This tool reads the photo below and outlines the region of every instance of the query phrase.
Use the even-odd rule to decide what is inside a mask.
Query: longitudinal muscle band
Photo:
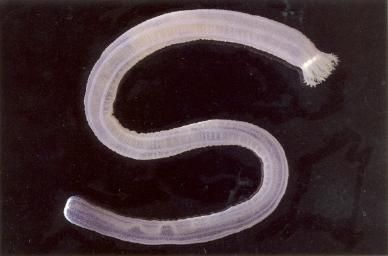
[[[155,133],[138,133],[124,128],[113,114],[113,105],[120,81],[128,70],[148,55],[169,45],[198,40],[215,40],[247,45],[280,58],[294,66],[302,69],[306,85],[314,86],[325,79],[333,69],[338,59],[333,55],[320,52],[309,39],[295,29],[265,18],[237,12],[222,10],[190,10],[168,13],[146,21],[134,27],[115,40],[104,52],[95,65],[89,77],[84,101],[87,120],[96,137],[107,147],[123,156],[141,160],[155,159],[168,157],[198,148],[212,146],[235,145],[249,149],[260,158],[262,165],[262,182],[257,192],[248,200],[219,212],[201,216],[172,220],[149,220],[122,216],[94,205],[77,196],[69,198],[64,209],[65,217],[74,224],[99,233],[126,241],[144,244],[186,244],[204,242],[220,238],[248,228],[263,220],[275,210],[286,190],[288,178],[288,163],[283,149],[280,144],[270,133],[252,124],[230,120],[209,120]]]

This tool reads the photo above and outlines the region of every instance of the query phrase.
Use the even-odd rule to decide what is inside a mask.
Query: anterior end
[[[339,60],[337,56],[333,54],[319,53],[304,63],[301,68],[303,72],[303,75],[305,84],[311,87],[314,87],[327,79],[331,74],[334,70],[338,64]]]

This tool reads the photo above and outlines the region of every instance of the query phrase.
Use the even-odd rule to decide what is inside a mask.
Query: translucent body
[[[169,45],[197,40],[213,40],[231,42],[250,46],[278,57],[293,65],[302,69],[307,84],[314,85],[324,79],[322,74],[328,75],[336,61],[334,56],[319,52],[308,38],[296,30],[265,18],[236,12],[221,10],[192,10],[168,13],[146,21],[129,30],[113,42],[104,52],[95,65],[89,77],[85,97],[85,111],[88,122],[97,138],[107,147],[123,156],[141,160],[169,157],[196,148],[211,146],[236,145],[250,149],[261,159],[263,172],[261,187],[249,200],[219,212],[197,217],[174,220],[148,220],[121,216],[109,211],[93,205],[78,197],[72,197],[68,199],[64,212],[67,219],[77,225],[105,235],[132,242],[146,244],[186,244],[210,241],[235,233],[250,227],[264,219],[276,209],[286,189],[288,177],[288,168],[286,156],[279,142],[265,130],[248,123],[230,120],[210,120],[155,133],[138,133],[124,128],[113,115],[113,105],[119,84],[125,73],[139,61],[153,52]]]

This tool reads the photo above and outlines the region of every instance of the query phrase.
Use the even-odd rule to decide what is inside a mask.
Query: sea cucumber
[[[298,31],[282,24],[262,17],[232,11],[201,9],[168,13],[148,20],[132,28],[118,38],[104,51],[92,70],[88,80],[84,102],[87,121],[97,138],[110,149],[123,156],[141,160],[155,159],[168,157],[201,147],[235,145],[250,149],[260,158],[262,165],[262,182],[257,192],[248,200],[219,212],[197,217],[193,217],[174,220],[149,220],[122,216],[92,204],[77,196],[70,197],[65,206],[64,215],[70,222],[84,228],[125,241],[144,244],[187,244],[205,242],[224,237],[251,227],[264,219],[276,209],[286,190],[288,179],[288,165],[285,153],[280,143],[267,131],[257,126],[245,122],[230,120],[207,120],[164,131],[149,133],[139,133],[124,128],[113,114],[113,105],[120,81],[128,70],[149,54],[170,45],[197,40],[212,40],[230,42],[250,46],[280,58],[294,66],[301,68],[307,85],[314,86],[324,80],[330,74],[337,62],[337,56],[320,52],[308,38]]]

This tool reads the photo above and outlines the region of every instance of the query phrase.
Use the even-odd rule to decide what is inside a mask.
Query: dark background
[[[268,0],[256,1],[1,1],[1,189],[1,249],[3,254],[131,254],[180,254],[184,253],[207,254],[263,254],[276,253],[299,254],[387,254],[387,192],[385,123],[387,117],[385,72],[386,18],[386,1],[295,1]],[[78,195],[123,214],[148,218],[172,218],[193,216],[218,211],[247,199],[257,189],[260,179],[259,162],[250,151],[236,147],[222,147],[195,150],[171,158],[152,161],[138,161],[122,157],[109,150],[95,138],[85,119],[83,101],[87,77],[100,54],[114,39],[133,26],[152,17],[171,11],[198,8],[214,8],[234,10],[268,17],[300,30],[315,43],[320,50],[337,54],[342,62],[328,80],[316,88],[303,86],[300,71],[246,46],[203,41],[173,46],[154,53],[139,63],[122,82],[115,106],[115,114],[125,127],[143,132],[163,130],[203,120],[218,118],[246,121],[266,129],[281,142],[288,158],[290,173],[289,185],[281,203],[272,215],[252,228],[225,238],[207,243],[181,246],[146,246],[119,241],[76,227],[65,220],[62,213],[67,197]]]

